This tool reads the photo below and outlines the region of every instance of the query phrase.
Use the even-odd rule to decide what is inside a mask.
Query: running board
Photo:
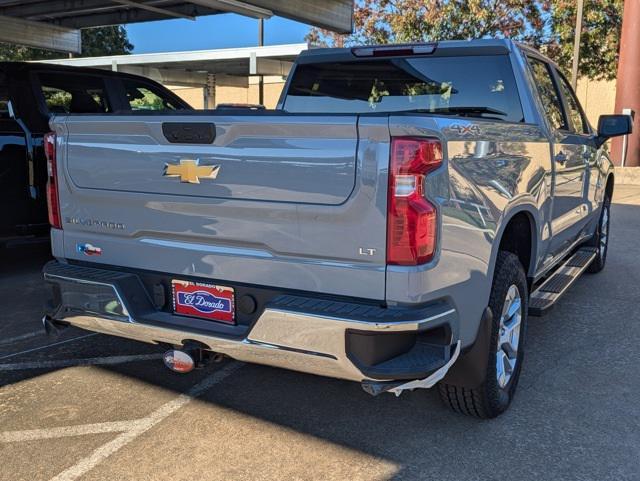
[[[542,316],[555,304],[586,269],[596,256],[595,248],[581,248],[571,256],[547,279],[531,293],[529,303],[529,314],[532,316]]]

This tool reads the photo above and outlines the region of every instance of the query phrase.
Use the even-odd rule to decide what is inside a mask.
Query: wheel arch
[[[615,182],[614,173],[612,172],[610,173],[609,173],[606,179],[605,188],[605,195],[608,195],[609,199],[611,200],[613,196]]]
[[[514,253],[520,260],[523,266],[526,275],[529,281],[534,277],[537,263],[538,239],[539,211],[534,205],[528,204],[525,204],[514,207],[505,213],[497,231],[492,250],[491,261],[491,279],[493,276],[497,255],[500,250],[505,250]]]

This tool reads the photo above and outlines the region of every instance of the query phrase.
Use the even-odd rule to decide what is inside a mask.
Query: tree
[[[129,42],[126,30],[121,26],[109,26],[107,27],[90,28],[81,30],[82,40],[82,54],[79,56],[94,56],[127,54],[132,51],[133,45]],[[10,60],[19,61],[48,59],[65,57],[64,53],[9,44],[0,43],[0,60]]]
[[[579,65],[579,74],[594,79],[605,79],[610,80],[616,78],[622,23],[624,0],[585,0],[581,38]],[[550,22],[552,26],[552,32],[546,53],[551,57],[566,71],[570,71],[573,54],[573,47],[575,28],[576,0],[554,0],[550,2]]]
[[[575,24],[575,0],[357,0],[354,15],[355,30],[352,35],[344,36],[318,29],[312,29],[307,37],[310,42],[333,46],[360,44],[423,42],[453,39],[466,39],[490,37],[501,38],[510,38],[527,43],[541,50],[569,71],[573,52],[573,36]],[[580,74],[593,78],[615,78],[622,18],[623,0],[585,0],[580,67]]]
[[[544,34],[544,5],[535,0],[357,0],[355,7],[354,17],[355,29],[354,34],[346,37],[315,29],[310,32],[309,39],[330,45],[415,42],[420,41],[426,42],[447,39],[464,39],[488,37],[508,37],[530,42],[537,45]]]

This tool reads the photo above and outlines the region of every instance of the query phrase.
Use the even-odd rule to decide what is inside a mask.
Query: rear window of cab
[[[355,113],[394,112],[415,110],[440,114],[478,107],[486,109],[486,112],[473,112],[474,116],[514,122],[524,122],[524,116],[510,60],[506,54],[478,56],[417,57],[326,63],[301,64],[296,67],[285,99],[284,108],[288,112],[311,113]]]
[[[113,113],[117,109],[121,111],[170,111],[187,109],[186,104],[182,103],[167,90],[153,84],[142,79],[113,77],[109,80],[98,75],[72,72],[38,72],[37,76],[46,114],[106,114]],[[112,106],[112,101],[118,104]]]

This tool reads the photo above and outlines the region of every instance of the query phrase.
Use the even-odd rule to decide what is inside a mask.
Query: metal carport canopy
[[[211,75],[217,75],[216,83],[220,85],[248,85],[247,77],[254,75],[286,76],[291,68],[292,63],[301,52],[310,48],[306,43],[295,44],[193,51],[139,54],[48,60],[43,62],[52,64],[109,69],[146,76],[165,84],[206,87]]]
[[[150,21],[171,18],[185,18],[194,19],[200,16],[232,12],[256,18],[267,18],[276,15],[341,33],[351,33],[353,20],[353,0],[195,0],[189,1],[157,0],[0,0],[0,41],[65,51],[78,52],[80,44],[79,28]]]

